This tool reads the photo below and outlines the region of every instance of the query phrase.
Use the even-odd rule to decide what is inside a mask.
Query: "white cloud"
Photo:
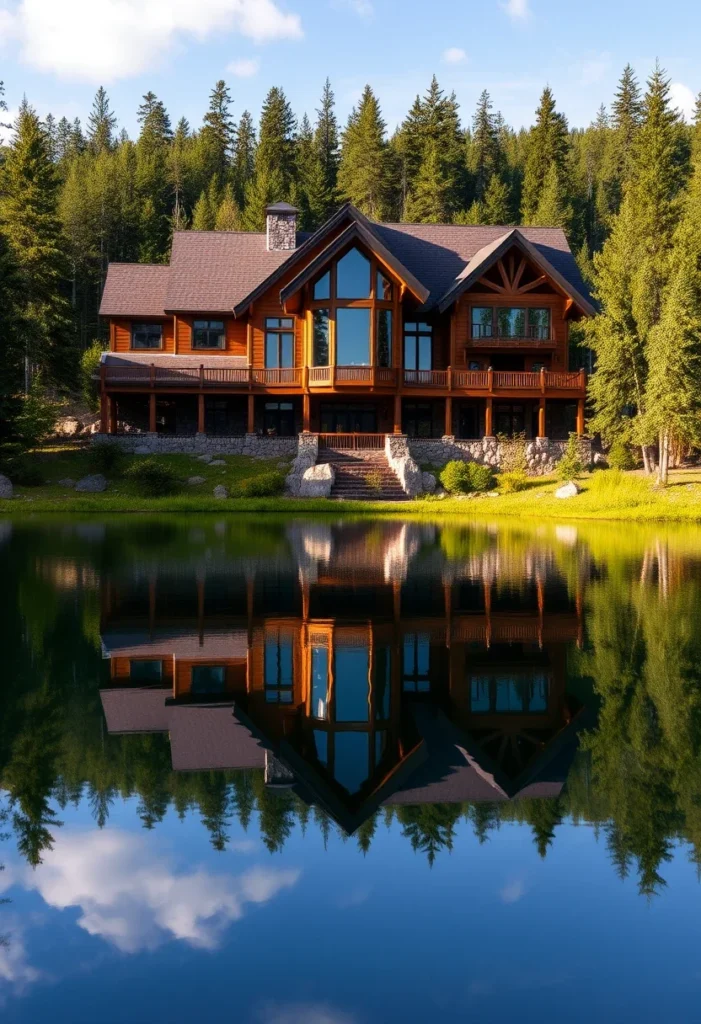
[[[299,15],[282,11],[273,0],[60,0],[11,0],[11,7],[3,11],[1,40],[13,40],[23,62],[40,71],[97,84],[134,76],[159,64],[172,49],[188,40],[202,42],[215,33],[236,32],[259,43],[282,38],[297,39],[303,34]]]
[[[443,52],[442,57],[443,62],[449,64],[456,64],[465,63],[467,56],[465,50],[458,47],[450,47]]]
[[[525,883],[522,879],[517,879],[504,886],[499,894],[501,901],[506,904],[512,904],[518,902],[525,895],[526,891]]]
[[[580,84],[584,86],[588,86],[597,84],[603,81],[611,66],[612,62],[610,53],[606,52],[598,54],[594,54],[584,59],[580,65]]]
[[[280,890],[296,885],[301,871],[254,867],[240,875],[216,874],[200,869],[178,872],[155,846],[139,835],[117,830],[89,832],[65,832],[56,838],[55,846],[36,870],[16,868],[6,880],[37,890],[48,905],[58,909],[80,907],[79,926],[92,935],[99,936],[126,954],[154,948],[173,938],[203,949],[215,949],[228,924],[242,918],[247,904],[269,902]]]
[[[237,77],[245,78],[255,76],[258,72],[260,67],[260,63],[258,59],[248,59],[244,58],[230,62],[227,66],[226,70]]]
[[[506,0],[500,5],[503,9],[512,20],[517,21],[525,21],[530,17],[531,13],[529,6],[529,0]]]
[[[324,1004],[299,1004],[283,1005],[269,1004],[260,1011],[258,1018],[261,1024],[354,1024],[356,1018],[344,1012]]]
[[[16,915],[8,915],[4,907],[2,919],[3,936],[5,940],[0,946],[0,1003],[4,996],[12,992],[13,995],[21,995],[29,985],[34,983],[42,977],[41,972],[29,964],[24,939],[24,925]]]
[[[681,83],[676,82],[671,84],[670,89],[671,106],[679,109],[682,113],[687,121],[692,121],[695,111],[696,97],[693,91],[687,86]]]

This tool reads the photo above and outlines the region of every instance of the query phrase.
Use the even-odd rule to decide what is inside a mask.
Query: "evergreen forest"
[[[138,110],[139,137],[132,140],[120,126],[105,88],[99,88],[85,120],[42,119],[25,99],[0,156],[0,420],[8,436],[32,387],[69,395],[78,393],[80,357],[106,334],[97,312],[109,261],[167,262],[174,230],[261,231],[267,203],[285,199],[300,208],[300,229],[311,232],[346,200],[373,219],[394,221],[562,226],[601,311],[575,338],[591,355],[590,429],[609,441],[621,435],[640,449],[647,470],[659,463],[661,480],[678,450],[695,446],[701,434],[701,99],[692,125],[671,104],[669,78],[658,64],[644,84],[627,65],[614,92],[587,127],[572,127],[549,87],[544,88],[530,127],[513,130],[485,90],[473,111],[461,108],[457,95],[444,92],[435,76],[391,135],[383,118],[381,100],[368,84],[344,125],[338,121],[331,82],[323,84],[317,110],[297,116],[281,87],[271,87],[258,118],[239,108],[225,81],[215,83],[199,126],[175,116],[152,91],[144,95]],[[0,82],[0,120],[7,108]]]

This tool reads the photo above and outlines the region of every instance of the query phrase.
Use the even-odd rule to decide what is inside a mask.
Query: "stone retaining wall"
[[[413,438],[409,439],[409,447],[412,457],[420,464],[429,463],[436,466],[441,466],[452,460],[472,461],[498,468],[501,462],[500,445],[495,437],[486,437],[479,439],[462,439],[451,436],[445,436],[437,439],[425,439]],[[526,442],[526,453],[530,474],[538,476],[553,472],[564,452],[567,442],[540,438]],[[582,438],[579,443],[582,460],[587,466],[592,460],[592,452],[591,441],[587,438]]]
[[[275,459],[296,456],[298,448],[298,437],[262,437],[255,434],[238,435],[228,437],[198,434],[185,436],[163,435],[150,433],[138,434],[93,434],[93,442],[112,443],[131,453],[140,454],[244,455],[257,458],[266,458]]]

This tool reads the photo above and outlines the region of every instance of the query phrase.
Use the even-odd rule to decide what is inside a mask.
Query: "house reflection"
[[[173,769],[196,771],[260,767],[269,786],[291,786],[307,801],[322,806],[349,833],[381,804],[507,800],[517,796],[557,795],[562,787],[584,717],[581,702],[568,689],[567,650],[583,641],[582,583],[569,588],[554,566],[529,552],[514,565],[490,545],[477,556],[449,562],[426,528],[404,523],[370,524],[344,525],[343,542],[328,526],[296,524],[290,531],[290,557],[270,561],[250,559],[245,564],[114,574],[102,583],[102,633],[105,656],[110,660],[111,685],[100,691],[108,728],[113,733],[164,731],[169,734]]]

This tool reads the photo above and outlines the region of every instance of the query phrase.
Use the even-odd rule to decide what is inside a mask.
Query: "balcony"
[[[370,366],[317,366],[308,368],[308,383],[310,389],[319,388],[341,388],[358,386],[373,387],[394,388],[397,380],[397,372],[394,368]]]
[[[579,392],[583,393],[586,387],[586,376],[581,372],[549,371],[543,370],[538,372],[477,370],[404,370],[404,385],[409,388],[414,387],[463,392],[482,392],[486,394],[505,393],[512,391],[527,391],[535,394],[556,391]]]
[[[473,324],[470,337],[467,342],[467,346],[471,348],[487,349],[496,348],[502,350],[525,348],[530,349],[549,350],[556,348],[556,339],[550,327],[528,326],[524,333],[516,335],[510,334],[500,334],[497,328],[490,325],[477,325]]]

